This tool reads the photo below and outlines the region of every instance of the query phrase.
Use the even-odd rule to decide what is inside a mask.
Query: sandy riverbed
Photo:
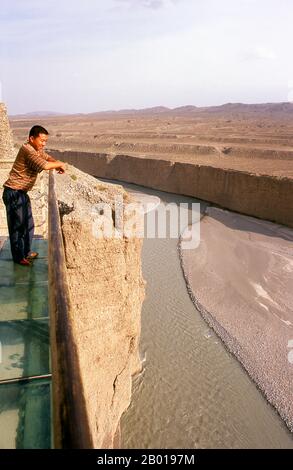
[[[293,367],[289,354],[293,336],[293,230],[275,224],[215,208],[209,207],[201,223],[201,243],[197,249],[180,251],[181,263],[190,294],[193,301],[204,317],[224,341],[230,351],[233,352],[269,400],[276,408],[291,430],[293,429]]]

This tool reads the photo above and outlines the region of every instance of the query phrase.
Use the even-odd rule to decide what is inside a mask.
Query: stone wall
[[[16,153],[14,148],[13,141],[12,133],[10,127],[7,115],[7,112],[5,104],[0,102],[0,160],[7,160],[14,159]]]
[[[139,158],[135,156],[121,155],[93,154],[89,153],[68,151],[60,152],[55,150],[50,152],[57,158],[70,163],[84,171],[94,176],[125,181],[164,191],[195,197],[234,211],[293,227],[293,179],[291,178],[258,175],[236,170],[227,170],[213,167],[181,162],[174,162],[164,159]]]
[[[70,323],[77,349],[83,390],[94,448],[111,448],[116,445],[114,439],[118,429],[121,416],[130,404],[132,375],[140,370],[140,361],[138,348],[141,324],[141,308],[144,295],[144,282],[141,269],[141,253],[142,239],[123,235],[119,237],[95,237],[93,231],[93,223],[105,219],[113,229],[117,228],[115,210],[121,215],[126,205],[132,199],[121,186],[103,183],[70,166],[64,175],[55,175],[55,186],[61,215],[71,307]],[[112,209],[100,214],[92,210],[100,203],[108,203]],[[115,200],[120,201],[120,207],[114,204]],[[123,219],[128,218],[124,212]]]

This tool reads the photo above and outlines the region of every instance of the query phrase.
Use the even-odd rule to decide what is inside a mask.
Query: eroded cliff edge
[[[72,164],[90,174],[98,177],[118,180],[145,186],[155,189],[197,198],[220,206],[233,211],[293,227],[293,200],[292,196],[293,182],[292,178],[250,173],[246,171],[231,170],[201,164],[181,162],[174,162],[169,159],[161,159],[124,155],[115,155],[67,151],[61,152],[55,150],[51,151],[53,157]]]
[[[129,405],[131,397],[131,376],[140,370],[139,344],[141,321],[141,308],[144,297],[145,285],[141,269],[141,254],[142,240],[129,232],[126,235],[122,229],[122,221],[129,219],[127,208],[133,201],[128,193],[120,186],[103,183],[69,165],[67,172],[63,175],[56,175],[55,183],[61,218],[71,305],[71,322],[80,364],[81,377],[94,448],[113,448],[115,434],[119,428],[119,422],[122,414]],[[116,237],[105,234],[97,236],[97,226],[102,223],[116,231]],[[101,209],[101,203],[105,204],[105,210]]]

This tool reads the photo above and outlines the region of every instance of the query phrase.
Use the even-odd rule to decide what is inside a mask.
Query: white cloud
[[[150,9],[155,10],[165,7],[167,7],[173,4],[178,2],[180,0],[114,0],[117,2],[129,8],[142,7]]]
[[[277,57],[276,53],[271,49],[264,46],[258,46],[256,49],[256,57],[260,59],[269,60],[275,60]]]
[[[130,107],[143,107],[163,104],[169,106],[184,104],[206,105],[230,101],[284,101],[288,93],[288,80],[293,77],[293,63],[291,59],[293,1],[289,0],[237,0],[132,0],[48,0],[44,3],[37,0],[1,0],[0,19],[0,78],[3,84],[3,92],[11,113],[51,108],[57,111],[82,112]]]
[[[244,54],[245,58],[249,60],[258,60],[273,61],[277,59],[277,55],[275,51],[271,48],[266,46],[260,45],[258,45],[248,51]]]

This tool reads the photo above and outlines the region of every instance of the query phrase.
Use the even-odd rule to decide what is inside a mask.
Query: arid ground
[[[188,106],[171,110],[161,107],[137,111],[133,110],[114,112],[107,112],[58,116],[15,116],[10,119],[16,145],[21,144],[26,138],[28,130],[31,126],[38,123],[45,126],[50,132],[49,148],[63,150],[77,150],[93,152],[103,152],[113,154],[124,154],[191,162],[225,168],[237,169],[259,174],[293,177],[293,104],[288,103],[255,105],[229,104],[217,107],[199,108]]]

